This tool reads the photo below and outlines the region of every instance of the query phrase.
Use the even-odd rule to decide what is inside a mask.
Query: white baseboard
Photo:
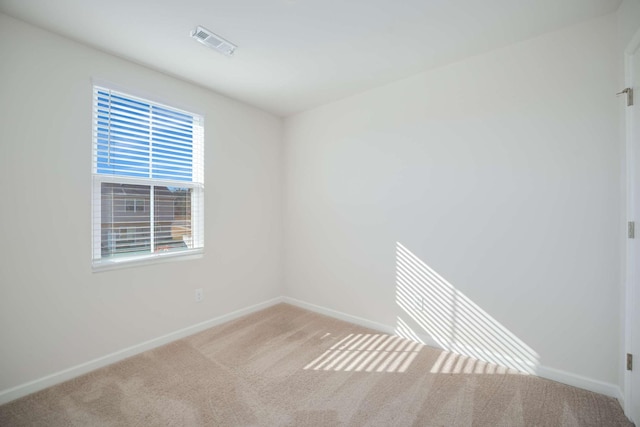
[[[608,396],[615,398],[623,403],[623,393],[618,385],[613,384],[593,379],[561,370],[541,365],[538,365],[535,370],[536,375],[540,377]],[[366,327],[389,334],[394,334],[396,329],[392,326],[386,325],[366,319],[351,315],[331,309],[288,297],[284,297],[283,302],[338,319]],[[433,347],[440,348],[433,340],[428,337],[420,336],[422,342]]]
[[[395,327],[355,316],[331,309],[288,297],[279,297],[238,310],[173,332],[115,352],[23,384],[0,392],[0,405],[60,383],[151,349],[158,347],[248,314],[264,309],[279,303],[283,302],[334,318],[389,334],[395,334]],[[538,366],[536,370],[537,375],[544,378],[609,396],[623,402],[623,394],[617,385],[597,380],[560,370],[544,366]],[[426,344],[434,346],[427,337],[420,337],[425,339]]]
[[[540,377],[587,390],[615,398],[622,404],[624,400],[622,390],[618,385],[597,380],[561,370],[542,365],[539,365],[536,370],[536,375]]]
[[[205,321],[167,334],[86,362],[26,383],[4,390],[0,391],[0,405],[79,376],[99,368],[109,365],[127,358],[194,334],[245,315],[264,309],[284,301],[282,297],[278,297]]]
[[[321,314],[340,320],[355,324],[389,334],[393,334],[395,332],[394,328],[383,324],[347,314],[331,309],[313,304],[289,297],[283,297],[283,302]]]

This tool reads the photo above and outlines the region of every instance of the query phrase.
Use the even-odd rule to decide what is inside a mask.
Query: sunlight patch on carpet
[[[510,368],[485,362],[471,357],[450,352],[443,351],[435,362],[430,371],[431,373],[452,374],[484,374],[493,375],[491,374],[504,375],[508,374],[515,375],[529,375],[526,373]]]
[[[349,334],[331,347],[320,356],[304,367],[305,370],[327,371],[403,373],[407,370],[422,348],[422,344],[407,340],[401,337],[383,334]]]

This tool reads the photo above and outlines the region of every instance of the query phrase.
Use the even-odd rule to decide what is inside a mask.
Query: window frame
[[[201,258],[204,253],[204,119],[203,115],[181,109],[127,92],[99,83],[92,83],[92,158],[91,163],[92,191],[91,198],[92,216],[91,220],[92,232],[92,268],[94,272],[120,268],[125,268],[168,261],[187,260]],[[155,178],[146,178],[98,172],[98,113],[97,100],[99,91],[105,92],[190,116],[195,121],[191,144],[192,155],[191,159],[192,175],[190,181]],[[150,218],[148,228],[152,237],[156,234],[155,229],[157,225],[152,218],[156,209],[152,196],[158,187],[188,188],[191,194],[191,243],[195,247],[172,251],[154,250],[154,237],[150,238],[150,251],[107,257],[102,256],[102,183],[149,186],[150,197],[148,201],[139,197],[131,198],[134,206],[132,214],[149,212]],[[149,176],[153,174],[151,166],[153,160],[149,160]]]

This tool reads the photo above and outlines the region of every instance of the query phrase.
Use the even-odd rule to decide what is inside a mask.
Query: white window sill
[[[122,257],[94,260],[92,264],[92,268],[93,272],[99,272],[117,269],[130,268],[141,266],[167,262],[193,260],[202,258],[204,253],[204,249],[192,249],[175,252],[164,252],[145,255],[139,255],[127,257]]]

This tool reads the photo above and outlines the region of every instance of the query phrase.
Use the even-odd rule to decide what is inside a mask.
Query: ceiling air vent
[[[215,50],[228,56],[232,56],[236,50],[237,46],[203,27],[202,26],[198,26],[191,32],[191,36],[198,41],[207,46]]]

